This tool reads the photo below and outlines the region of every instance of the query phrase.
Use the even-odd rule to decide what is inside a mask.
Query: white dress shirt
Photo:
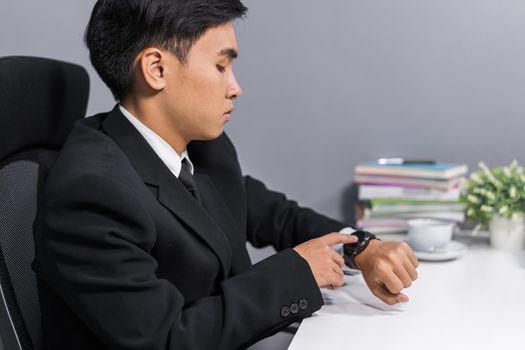
[[[178,178],[180,173],[183,159],[186,159],[191,173],[193,176],[194,170],[193,165],[186,150],[180,155],[163,139],[141,122],[123,107],[119,105],[120,110],[123,114],[144,138],[158,156],[174,175]]]

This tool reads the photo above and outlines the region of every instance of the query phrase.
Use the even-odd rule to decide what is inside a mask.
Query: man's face
[[[169,62],[164,72],[167,84],[163,91],[164,110],[169,117],[170,130],[176,130],[185,141],[214,139],[222,134],[225,124],[230,118],[233,107],[233,99],[240,96],[241,90],[237,82],[232,69],[233,61],[237,54],[237,43],[232,23],[228,22],[211,28],[193,45],[188,55],[186,64],[180,63],[174,54],[168,57]]]

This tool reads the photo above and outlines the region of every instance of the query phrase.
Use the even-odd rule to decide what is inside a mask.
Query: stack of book
[[[354,182],[359,185],[359,202],[361,207],[365,208],[357,223],[359,228],[378,233],[397,232],[405,231],[409,220],[415,218],[431,218],[439,220],[460,223],[464,221],[464,205],[459,202],[460,194],[460,185],[468,170],[466,165],[449,163],[417,163],[383,164],[376,162],[364,162],[356,165]]]

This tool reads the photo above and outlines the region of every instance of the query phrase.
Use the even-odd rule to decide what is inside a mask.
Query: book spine
[[[455,168],[445,169],[427,169],[410,166],[382,166],[358,165],[355,169],[355,174],[368,176],[369,175],[395,176],[402,177],[445,180],[449,180],[466,174],[467,170],[466,166],[460,166]]]
[[[460,223],[465,221],[465,216],[463,212],[434,212],[402,213],[397,213],[381,214],[369,212],[365,216],[366,219],[372,218],[389,218],[387,219],[398,218],[410,219],[419,218],[427,218]]]
[[[385,186],[363,185],[359,185],[359,200],[384,199],[396,199],[419,200],[450,201],[457,201],[460,197],[460,192],[459,188],[455,188],[445,191],[430,189],[413,188],[398,186]]]
[[[371,209],[371,214],[384,214],[409,213],[417,213],[440,212],[463,212],[465,208],[463,204],[458,203],[454,204],[440,205],[423,204],[419,205],[415,204],[391,204],[373,205]]]
[[[436,189],[446,191],[453,188],[457,187],[459,184],[459,179],[456,181],[436,181],[426,180],[404,179],[396,178],[376,177],[366,176],[368,177],[356,176],[354,180],[356,184],[366,185],[387,186],[398,186],[407,188],[424,189]]]

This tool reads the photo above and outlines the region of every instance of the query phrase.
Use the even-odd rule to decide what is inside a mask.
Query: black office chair
[[[33,349],[37,350],[42,348],[41,319],[38,299],[36,277],[30,266],[34,257],[33,230],[33,221],[35,216],[38,191],[75,121],[85,116],[89,89],[89,78],[86,71],[81,66],[49,59],[30,57],[2,57],[0,61],[0,331],[5,350],[18,349]]]

